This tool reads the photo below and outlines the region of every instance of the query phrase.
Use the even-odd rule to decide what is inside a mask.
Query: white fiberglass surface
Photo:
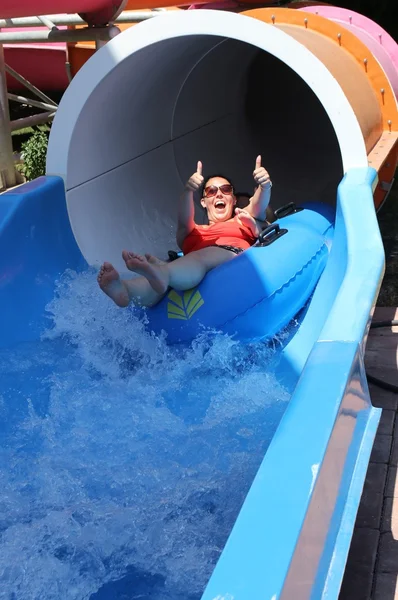
[[[220,172],[233,180],[236,190],[253,194],[253,171],[258,153],[273,180],[272,205],[274,209],[290,202],[319,201],[334,204],[338,184],[342,176],[342,156],[334,128],[322,104],[307,83],[290,67],[274,56],[250,44],[214,36],[185,36],[153,44],[128,56],[100,81],[82,108],[71,136],[68,152],[66,181],[68,213],[77,242],[89,265],[99,265],[106,259],[122,269],[121,248],[129,248],[141,253],[150,251],[164,257],[169,249],[175,249],[175,227],[179,197],[188,178],[195,171],[198,159],[202,161],[205,176]],[[196,220],[200,223],[205,216],[197,198]],[[59,153],[59,144],[50,140],[50,157]],[[61,101],[60,116],[68,132],[71,128],[67,115],[63,115]]]

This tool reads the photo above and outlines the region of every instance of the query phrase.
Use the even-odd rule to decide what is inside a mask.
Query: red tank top
[[[184,254],[199,250],[206,247],[217,245],[227,245],[236,247],[246,249],[253,245],[257,239],[249,228],[241,224],[235,218],[228,221],[217,223],[207,226],[199,225],[195,225],[194,229],[190,232],[183,242],[182,247]]]

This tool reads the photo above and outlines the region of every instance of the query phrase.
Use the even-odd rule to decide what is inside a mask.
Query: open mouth
[[[226,203],[224,201],[220,200],[217,200],[214,205],[216,209],[220,209],[220,210],[225,208],[226,207]]]

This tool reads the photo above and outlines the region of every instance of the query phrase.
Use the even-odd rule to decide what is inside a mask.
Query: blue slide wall
[[[45,317],[44,308],[53,296],[56,278],[68,268],[78,269],[86,265],[72,234],[67,213],[63,181],[56,177],[41,177],[0,196],[0,273],[1,307],[0,316],[1,346],[8,346],[17,342],[37,339],[43,329]]]
[[[299,327],[282,352],[279,377],[294,392],[204,594],[204,600],[251,600],[261,598],[293,598],[299,589],[307,598],[337,598],[373,441],[380,415],[371,405],[364,368],[364,348],[372,311],[378,292],[384,268],[384,254],[374,210],[372,188],[377,174],[373,168],[346,173],[338,191],[335,238],[328,263]],[[2,347],[10,347],[18,342],[37,339],[46,324],[45,307],[53,295],[57,278],[68,268],[79,270],[87,266],[75,242],[68,220],[63,181],[56,177],[43,177],[0,196],[0,326]]]

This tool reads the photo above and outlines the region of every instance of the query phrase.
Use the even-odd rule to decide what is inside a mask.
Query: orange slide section
[[[290,9],[295,7],[315,4],[312,2],[295,3],[289,8],[263,8],[251,9],[242,13],[265,22],[278,28],[297,40],[319,58],[339,83],[355,112],[367,150],[369,166],[375,168],[379,175],[379,181],[375,194],[375,205],[378,209],[383,202],[393,181],[394,173],[398,163],[398,109],[394,91],[383,69],[380,64],[360,39],[339,24],[316,14]]]

